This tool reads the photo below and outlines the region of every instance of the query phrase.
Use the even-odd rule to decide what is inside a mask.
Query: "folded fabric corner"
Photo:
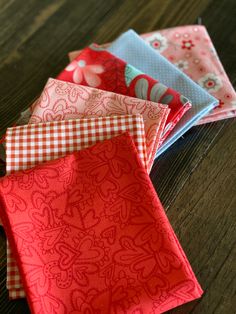
[[[50,78],[47,83],[39,99],[34,105],[32,109],[32,114],[29,123],[38,123],[47,122],[55,120],[64,120],[80,118],[102,117],[109,116],[140,114],[143,118],[144,122],[147,152],[147,165],[149,173],[153,164],[156,152],[161,143],[167,118],[170,110],[167,106],[149,101],[122,95],[107,91],[97,89]]]
[[[42,189],[47,186],[47,176],[44,172],[39,176],[35,176],[31,170],[27,170],[41,163],[61,157],[74,151],[78,151],[96,143],[128,131],[133,138],[136,148],[145,168],[147,167],[146,160],[146,146],[144,126],[142,116],[138,115],[122,115],[124,116],[101,117],[97,118],[56,121],[20,126],[7,129],[6,138],[6,169],[8,174],[21,170],[27,171],[23,181],[19,185],[26,190],[35,187]],[[18,269],[10,247],[7,251],[7,285],[11,298],[20,298],[24,293]],[[66,175],[63,180],[70,180],[69,173],[67,178]],[[12,204],[17,207],[17,198]]]
[[[32,314],[47,313],[81,313],[85,311],[92,313],[152,313],[161,313],[200,297],[202,290],[180,245],[172,229],[144,166],[139,157],[133,139],[127,133],[93,145],[84,150],[39,165],[29,170],[17,172],[0,180],[0,212],[6,232],[17,261],[27,298]],[[28,179],[34,177],[32,185]]]
[[[149,75],[155,79],[159,80],[164,84],[176,90],[192,101],[192,107],[183,117],[175,127],[170,134],[159,151],[158,151],[156,156],[159,156],[163,152],[178,139],[188,130],[217,105],[218,101],[201,87],[193,81],[185,74],[172,64],[164,57],[157,52],[132,30],[129,30],[123,34],[106,49],[118,57],[124,60]]]
[[[94,87],[104,90],[145,100],[150,100],[157,103],[166,104],[170,110],[162,137],[162,143],[168,136],[168,135],[178,122],[191,107],[191,101],[177,91],[165,85],[160,81],[148,75],[114,55],[98,46],[94,44],[83,49],[76,57],[57,77],[57,79],[87,86]]]
[[[144,40],[154,49],[166,57],[169,61],[175,65],[219,101],[219,104],[208,114],[196,123],[198,124],[202,124],[229,118],[235,116],[236,100],[236,93],[226,73],[205,26],[203,25],[185,25],[161,30],[141,35]]]

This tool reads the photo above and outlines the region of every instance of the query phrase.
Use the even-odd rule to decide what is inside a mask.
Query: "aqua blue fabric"
[[[213,97],[171,63],[164,57],[152,48],[136,33],[132,29],[123,34],[116,40],[113,42],[107,50],[143,72],[158,80],[162,83],[176,90],[189,99],[192,103],[192,107],[181,119],[161,147],[157,152],[156,157],[163,153],[167,149],[175,142],[199,120],[210,111],[218,104],[218,100]]]

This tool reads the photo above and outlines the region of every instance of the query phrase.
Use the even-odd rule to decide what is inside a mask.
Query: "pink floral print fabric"
[[[198,124],[201,124],[211,122],[236,116],[236,94],[219,58],[209,35],[205,27],[201,25],[192,25],[188,26],[183,26],[157,31],[151,33],[143,34],[142,37],[152,47],[159,52],[186,74],[212,95],[219,100],[219,105],[213,109],[210,113],[199,121]]]

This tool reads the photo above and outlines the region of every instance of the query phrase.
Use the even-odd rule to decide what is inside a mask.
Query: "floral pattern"
[[[146,38],[151,47],[160,52],[163,52],[166,48],[167,50],[168,45],[166,37],[165,37],[161,34],[157,32],[156,33]]]
[[[87,65],[86,61],[84,60],[80,60],[78,61],[74,61],[66,67],[65,71],[73,71],[73,81],[76,83],[82,83],[83,78],[88,85],[89,86],[94,87],[98,87],[101,83],[101,78],[97,75],[104,72],[104,68],[100,65]]]
[[[168,47],[160,53],[177,66],[192,79],[199,84],[220,101],[219,105],[215,107],[212,111],[199,121],[198,124],[208,123],[214,121],[230,118],[236,116],[235,111],[232,105],[232,101],[236,101],[236,94],[232,85],[229,80],[207,31],[203,25],[191,25],[189,26],[183,26],[166,29],[142,35],[144,40],[149,43],[149,37],[155,37],[156,33],[160,34],[167,39]],[[230,94],[230,98],[225,96]]]
[[[100,83],[98,87],[103,90],[109,91],[146,100],[167,104],[171,111],[168,117],[169,121],[165,122],[172,127],[168,129],[168,132],[163,133],[165,137],[161,139],[163,142],[174,127],[176,123],[191,106],[190,101],[187,101],[188,105],[184,106],[181,100],[185,97],[178,92],[147,75],[143,73],[139,70],[105,50],[99,49],[95,46],[91,46],[82,50],[79,54],[68,66],[65,70],[60,73],[57,79],[70,82],[78,82],[90,86],[86,80],[81,81],[77,79],[78,64],[84,68],[94,65],[95,60],[97,66],[101,66],[104,72],[99,75]],[[159,45],[159,50],[164,51],[167,47],[167,40],[161,35],[156,34],[154,39],[150,37],[150,43],[156,46]],[[146,92],[151,89],[153,92]]]
[[[199,85],[203,87],[205,89],[209,91],[214,92],[218,91],[222,86],[222,83],[220,78],[218,77],[213,73],[208,73],[203,77],[198,80]]]
[[[182,49],[184,49],[191,50],[195,45],[192,40],[183,40],[182,43]]]
[[[224,88],[222,88],[216,91],[208,90],[212,95],[218,99],[221,99],[224,103],[223,105],[215,109],[199,121],[198,124],[206,123],[223,119],[231,118],[236,116],[236,112],[234,106],[232,106],[232,100],[236,102],[236,93],[222,65],[209,35],[206,29],[203,25],[192,25],[188,26],[183,26],[166,29],[150,33],[142,34],[141,37],[149,43],[150,38],[155,37],[156,33],[160,34],[167,39],[167,48],[159,52],[165,57],[173,63],[176,63],[176,60],[184,60],[188,61],[188,68],[182,70],[192,79],[196,82],[201,78],[202,74],[199,70],[199,64],[204,68],[206,72],[214,72],[221,81]],[[69,54],[72,60],[78,55],[78,51]],[[224,96],[225,92],[231,95],[231,100]],[[191,54],[192,48],[194,49],[194,54]],[[193,48],[192,45],[196,45]]]
[[[183,60],[180,60],[174,64],[179,68],[179,69],[183,71],[188,69],[188,61]]]
[[[159,82],[149,80],[147,76],[144,74],[138,76],[132,81],[130,85],[130,89],[135,96],[141,98],[149,98],[157,102],[168,104],[168,106],[171,110],[167,118],[164,129],[162,133],[160,147],[163,142],[168,136],[178,122],[184,114],[186,112],[191,108],[191,104],[189,100],[184,96],[174,92],[169,88]]]

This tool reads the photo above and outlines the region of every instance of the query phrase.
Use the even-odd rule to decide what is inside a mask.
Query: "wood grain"
[[[4,133],[6,128],[14,122],[21,111],[26,108],[39,95],[49,75],[53,77],[68,63],[67,52],[94,42],[101,43],[110,41],[128,28],[132,28],[141,33],[162,28],[195,23],[199,15],[208,29],[223,64],[235,87],[236,81],[236,5],[235,0],[158,0],[113,0],[109,1],[99,0],[64,0],[40,1],[0,0],[0,21],[1,25],[0,40],[0,84],[1,88],[0,109],[0,134]],[[236,120],[229,120],[192,128],[172,147],[156,161],[151,174],[152,180],[161,199],[167,210],[167,214],[205,291],[203,298],[169,312],[186,314],[190,313],[201,314],[209,313],[226,314],[236,313],[235,293],[236,288],[235,271],[236,191],[235,185],[236,175]],[[5,285],[6,272],[5,239],[4,232],[0,228],[0,313],[29,314],[26,300],[9,301]],[[0,175],[4,175],[4,165],[0,163]]]

